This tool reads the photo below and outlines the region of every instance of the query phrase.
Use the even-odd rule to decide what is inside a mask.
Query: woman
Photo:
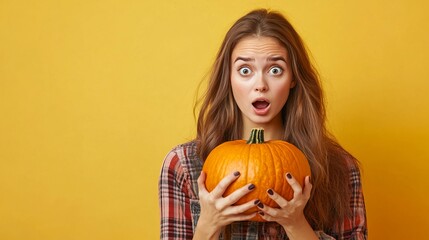
[[[367,239],[366,215],[357,160],[341,147],[327,131],[325,125],[326,116],[319,78],[310,61],[302,40],[292,26],[281,14],[264,10],[255,10],[240,18],[229,30],[218,53],[212,72],[207,92],[199,114],[196,140],[175,147],[165,158],[159,184],[159,192],[161,211],[161,239],[167,239],[363,239]],[[241,176],[239,172],[234,172],[224,178],[212,192],[208,192],[204,185],[205,175],[201,170],[204,161],[212,149],[226,141],[247,138],[251,128],[265,128],[265,140],[280,139],[290,142],[299,148],[308,158],[312,174],[311,179],[306,177],[304,186],[300,186],[291,174],[285,174],[285,178],[294,190],[294,198],[289,201],[270,189],[266,192],[281,208],[271,208],[264,205],[256,199],[238,206],[232,205],[236,200],[253,190],[255,186],[250,182],[226,198],[221,197],[228,185]],[[258,214],[268,222],[249,222],[248,220]],[[248,215],[243,213],[257,204],[259,212]]]

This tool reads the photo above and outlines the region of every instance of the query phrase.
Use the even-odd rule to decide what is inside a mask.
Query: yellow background
[[[370,239],[427,239],[429,180],[427,176],[429,165],[429,65],[428,2],[400,0],[326,1],[217,1],[142,1],[132,0],[110,1],[39,1],[1,0],[0,5],[0,239],[8,240],[23,239],[159,239],[159,217],[157,187],[159,172],[164,156],[175,145],[191,139],[196,131],[192,108],[198,85],[208,71],[225,32],[236,19],[255,7],[268,7],[282,11],[296,27],[307,44],[324,81],[328,104],[329,126],[342,144],[362,162]]]

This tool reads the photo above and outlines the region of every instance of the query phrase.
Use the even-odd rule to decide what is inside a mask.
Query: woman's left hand
[[[312,186],[310,182],[310,177],[308,176],[305,177],[305,184],[303,188],[294,177],[289,173],[285,174],[285,178],[292,188],[294,192],[293,198],[289,201],[288,201],[277,193],[270,189],[267,190],[267,193],[271,199],[273,199],[279,206],[279,208],[272,208],[268,206],[261,203],[258,206],[260,211],[259,213],[264,220],[270,221],[274,221],[282,225],[286,232],[290,232],[287,230],[299,229],[303,226],[301,224],[308,225],[308,223],[304,215],[304,209],[310,197]]]

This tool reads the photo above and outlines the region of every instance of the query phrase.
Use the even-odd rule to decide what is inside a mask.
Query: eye
[[[272,67],[269,71],[270,74],[274,75],[278,75],[282,74],[283,71],[282,68],[278,67]]]
[[[239,73],[244,76],[248,75],[252,72],[251,71],[249,67],[243,67],[239,69]]]

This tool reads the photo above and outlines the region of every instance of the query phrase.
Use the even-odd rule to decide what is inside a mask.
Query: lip
[[[252,102],[252,106],[255,113],[255,114],[260,115],[262,116],[267,114],[269,112],[271,105],[270,101],[268,99],[264,98],[258,98],[253,101]],[[253,103],[257,101],[264,101],[268,103],[268,106],[262,109],[258,109],[253,106]]]

